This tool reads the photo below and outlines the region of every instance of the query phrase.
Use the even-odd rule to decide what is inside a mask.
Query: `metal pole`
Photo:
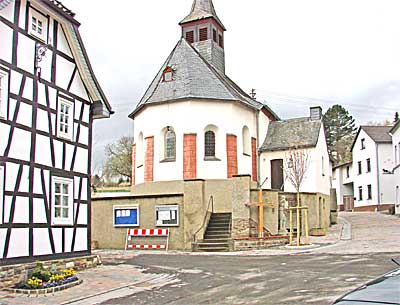
[[[297,229],[297,246],[300,246],[300,233],[301,229],[300,222],[300,195],[301,194],[297,193],[297,225],[296,223]]]
[[[305,229],[306,233],[305,231],[306,237],[306,245],[309,245],[309,235],[308,220],[308,209],[305,209]]]
[[[293,211],[291,210],[289,210],[290,220],[290,241],[289,245],[292,246],[293,242]]]

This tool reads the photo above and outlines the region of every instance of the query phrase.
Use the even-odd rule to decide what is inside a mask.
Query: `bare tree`
[[[300,190],[306,176],[307,171],[309,166],[310,158],[308,151],[304,150],[297,149],[293,149],[286,153],[285,159],[284,170],[286,179],[293,185],[297,192],[297,211],[296,215],[297,221],[297,246],[300,246],[300,232],[301,228],[300,221]]]
[[[132,147],[134,142],[132,137],[123,137],[116,142],[112,144],[107,145],[105,150],[106,158],[104,166],[104,172],[106,176],[111,177],[120,176],[125,177],[131,179],[132,173]]]
[[[306,173],[309,167],[310,157],[309,153],[305,150],[293,149],[286,153],[284,167],[284,171],[286,179],[291,183],[296,190],[298,195],[299,195],[301,187],[303,183],[306,176]],[[299,197],[296,205],[300,206]]]

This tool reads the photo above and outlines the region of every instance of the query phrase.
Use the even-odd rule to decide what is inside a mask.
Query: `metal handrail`
[[[196,242],[196,237],[199,232],[205,227],[208,213],[210,209],[210,204],[211,206],[211,213],[214,213],[214,200],[213,196],[210,196],[210,197],[207,209],[204,217],[202,226],[195,232],[193,238],[193,242]]]

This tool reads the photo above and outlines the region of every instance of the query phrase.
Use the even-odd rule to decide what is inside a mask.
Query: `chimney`
[[[316,106],[314,107],[310,107],[310,118],[312,121],[321,120],[322,118],[322,108],[320,106]]]

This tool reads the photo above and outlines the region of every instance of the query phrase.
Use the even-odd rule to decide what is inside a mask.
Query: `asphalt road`
[[[159,273],[175,275],[179,282],[149,291],[141,292],[101,303],[105,305],[114,304],[118,305],[147,304],[253,304],[293,305],[312,304],[318,305],[331,304],[336,298],[370,280],[395,268],[391,260],[396,255],[381,253],[379,254],[349,255],[318,255],[306,254],[260,257],[255,256],[249,257],[175,255],[141,255],[124,263],[140,266],[147,269],[149,273]]]

